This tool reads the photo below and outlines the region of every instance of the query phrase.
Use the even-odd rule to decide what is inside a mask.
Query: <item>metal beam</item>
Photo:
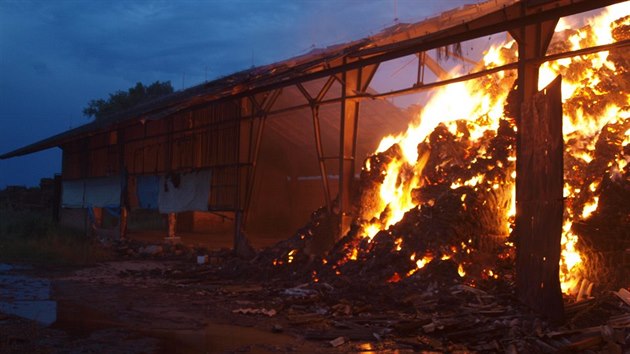
[[[236,151],[236,190],[233,203],[235,211],[234,218],[233,253],[238,256],[246,256],[248,252],[248,242],[243,232],[243,207],[241,194],[241,190],[247,187],[243,187],[241,149],[243,144],[242,139],[242,134],[241,130],[242,126],[241,121],[244,102],[246,98],[242,96],[238,101],[238,119],[234,119],[234,123],[236,128],[236,138],[234,142],[234,147]],[[254,103],[250,98],[246,99],[252,104],[252,110],[253,112]]]
[[[337,78],[334,76],[330,76],[319,91],[315,98],[312,97],[300,82],[296,84],[299,90],[307,100],[311,109],[316,150],[318,163],[321,178],[324,197],[328,214],[332,215],[332,203],[329,183],[325,160],[323,146],[321,136],[321,129],[319,117],[319,104]]]
[[[338,238],[345,234],[349,229],[352,219],[352,214],[351,210],[352,204],[351,194],[354,175],[354,169],[356,146],[356,139],[359,111],[359,101],[347,98],[361,91],[361,69],[341,73],[342,75],[342,90],[341,113],[340,127],[339,174],[339,212],[340,218]]]
[[[449,79],[405,88],[388,92],[373,94],[369,94],[366,92],[360,93],[346,98],[350,99],[358,100],[373,99],[380,99],[390,97],[394,97],[423,91],[459,82],[467,81],[502,71],[518,69],[519,62],[514,62],[504,65],[479,71]],[[523,59],[527,63],[538,63],[539,65],[545,62],[566,58],[596,53],[630,46],[630,40],[624,40],[618,42],[554,54],[545,56],[541,58]],[[285,113],[296,110],[309,108],[311,104],[302,104],[291,107],[288,107],[269,112],[270,115]],[[339,97],[325,100],[318,100],[319,105],[335,104],[341,102],[343,98]]]
[[[327,172],[326,165],[325,157],[323,155],[323,146],[321,136],[321,131],[319,117],[319,105],[313,105],[311,109],[312,115],[315,142],[318,161],[319,168],[322,181],[322,186],[327,210],[330,216],[332,212],[332,205],[331,196]]]
[[[427,52],[423,52],[417,54],[419,61],[432,71],[436,75],[438,79],[443,80],[449,79],[450,77],[449,73],[444,69],[443,69],[439,63],[432,58],[430,56]],[[422,83],[423,80],[418,80],[419,83]]]
[[[508,64],[479,71],[449,79],[410,87],[383,93],[374,94],[362,93],[349,98],[360,100],[369,99],[377,99],[405,95],[444,86],[451,84],[470,80],[493,74],[502,71],[518,69],[519,62],[514,62]],[[524,59],[523,62],[540,65],[545,62],[566,58],[596,53],[613,49],[622,48],[630,46],[630,40],[623,40],[623,41],[576,50],[549,55],[539,58]],[[285,113],[290,110],[308,108],[307,104],[298,106],[286,108],[281,110],[270,112],[272,114]],[[331,104],[340,102],[341,98],[325,100],[319,104]]]
[[[343,64],[313,71],[296,77],[286,77],[276,82],[266,82],[252,83],[248,92],[258,92],[285,86],[329,76],[394,59],[410,55],[415,53],[449,45],[534,24],[596,9],[625,1],[623,0],[557,0],[550,4],[546,4],[536,7],[525,7],[526,11],[522,13],[522,4],[519,2],[492,13],[462,24],[420,37],[397,43],[359,50],[348,55],[351,60],[345,60]],[[292,71],[297,71],[302,68],[293,68]]]
[[[314,100],[303,85],[301,84],[303,83],[296,83],[296,86],[298,89],[306,99],[308,103],[312,105],[314,102]]]
[[[321,102],[332,86],[336,80],[337,78],[334,76],[330,76],[318,94],[315,99],[319,103]]]
[[[367,67],[342,73],[342,91],[341,112],[340,135],[340,147],[339,160],[340,164],[339,173],[339,213],[340,217],[338,238],[347,233],[349,229],[352,219],[352,195],[354,178],[358,124],[360,103],[359,100],[349,98],[360,92],[365,92],[379,65],[372,65]]]
[[[261,111],[259,113],[259,120],[257,128],[255,144],[252,147],[250,142],[249,162],[250,166],[247,181],[247,188],[243,210],[244,212],[243,223],[246,223],[247,218],[253,192],[255,178],[257,169],[257,165],[266,119],[268,115],[267,113],[275,103],[282,91],[280,88],[271,93],[260,106]]]

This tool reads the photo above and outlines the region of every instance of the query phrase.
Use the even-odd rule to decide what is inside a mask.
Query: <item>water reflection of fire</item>
[[[403,220],[408,212],[433,213],[435,207],[443,207],[445,201],[436,199],[435,191],[446,185],[459,200],[454,201],[462,211],[484,215],[482,209],[491,204],[501,214],[487,217],[495,225],[486,225],[481,229],[488,234],[503,235],[507,254],[514,245],[508,240],[514,215],[515,148],[513,137],[516,129],[509,113],[509,97],[516,75],[514,71],[503,71],[482,79],[449,85],[433,95],[413,124],[403,134],[383,138],[374,156],[367,159],[363,171],[363,194],[360,213],[361,225],[360,235],[370,240],[380,234],[393,240],[395,249],[399,252],[407,246],[405,237],[396,233],[410,220]],[[565,139],[565,223],[563,229],[560,269],[562,290],[566,293],[576,293],[584,275],[585,255],[578,249],[579,239],[572,229],[573,222],[587,219],[598,209],[598,186],[604,177],[616,174],[627,177],[627,149],[630,124],[630,96],[627,91],[627,61],[623,54],[606,51],[591,55],[563,59],[543,64],[540,70],[539,87],[544,87],[559,74],[563,74],[562,95],[564,107],[563,131]],[[607,9],[602,15],[588,21],[588,26],[576,31],[568,29],[562,33],[566,39],[553,43],[549,52],[561,52],[595,46],[630,38],[630,15],[618,21],[620,14],[630,14],[630,3],[623,3]],[[444,260],[452,258],[457,262],[459,275],[464,277],[471,262],[468,256],[481,246],[479,240],[451,245],[422,245],[427,249],[415,251],[418,245],[409,245],[414,250],[409,259],[415,266],[405,274],[410,277],[435,259]],[[516,44],[512,41],[489,49],[483,60],[485,67],[496,67],[517,60]],[[611,144],[613,158],[602,163],[602,157],[596,156],[596,146],[603,134],[615,135],[617,144]],[[370,247],[348,246],[346,261],[358,259]],[[479,275],[485,278],[499,278],[498,271],[482,267]],[[401,275],[396,271],[388,281],[400,281]],[[560,21],[556,31],[569,27],[565,21]]]

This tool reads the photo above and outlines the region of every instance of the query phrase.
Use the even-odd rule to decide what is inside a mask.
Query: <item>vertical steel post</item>
[[[322,184],[327,210],[329,214],[332,212],[332,203],[330,193],[330,189],[328,181],[328,177],[324,158],[323,153],[323,145],[321,139],[321,133],[319,117],[319,105],[314,104],[311,108],[314,131],[316,148],[317,156],[319,164],[320,174],[322,180]]]
[[[234,241],[233,250],[236,255],[243,253],[242,245],[247,244],[242,230],[243,226],[242,219],[243,207],[242,194],[241,190],[247,187],[243,186],[242,169],[243,165],[241,156],[241,152],[243,143],[241,128],[242,105],[242,101],[239,100],[237,117],[233,117],[236,130],[235,138],[236,138],[234,142],[236,151],[236,187],[234,205]]]
[[[330,189],[322,140],[321,137],[321,128],[319,116],[319,104],[330,89],[330,88],[335,81],[335,76],[330,76],[315,98],[311,97],[311,96],[301,83],[295,84],[299,90],[307,100],[311,107],[311,112],[313,124],[314,137],[319,169],[326,206],[328,214],[331,215],[332,211],[332,203]]]
[[[347,233],[350,227],[352,220],[352,196],[355,167],[359,112],[360,105],[358,99],[353,99],[348,97],[360,95],[365,93],[378,67],[378,63],[353,70],[343,72],[341,78],[342,87],[341,98],[340,148],[339,159],[340,164],[339,173],[339,229],[336,237],[339,238]]]
[[[257,168],[258,159],[264,131],[265,124],[267,119],[267,115],[275,103],[281,92],[281,88],[272,92],[265,100],[261,106],[258,118],[259,120],[256,131],[255,142],[253,147],[250,140],[250,151],[249,155],[250,171],[247,180],[247,187],[244,208],[243,224],[247,223],[247,218],[252,197]],[[251,135],[250,139],[254,137]]]
[[[416,85],[422,85],[424,80],[424,75],[425,63],[426,51],[425,53],[424,51],[417,54],[418,60],[417,76]]]
[[[341,111],[340,123],[339,180],[339,229],[338,238],[347,233],[350,227],[352,220],[352,200],[351,195],[354,176],[354,171],[359,110],[359,100],[347,98],[361,92],[361,68],[356,70],[346,71],[342,72]]]

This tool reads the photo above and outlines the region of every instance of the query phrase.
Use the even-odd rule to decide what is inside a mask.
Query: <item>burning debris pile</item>
[[[457,130],[454,134],[443,124],[437,126],[424,142],[418,144],[423,179],[416,188],[410,189],[411,202],[416,206],[407,211],[401,219],[386,230],[379,230],[372,236],[365,234],[367,229],[376,225],[382,225],[391,215],[392,211],[387,207],[379,216],[366,221],[368,226],[355,228],[332,254],[330,261],[338,266],[341,273],[357,268],[364,274],[380,275],[383,280],[395,282],[412,275],[428,264],[444,263],[443,267],[452,268],[454,276],[463,276],[468,272],[493,278],[499,276],[491,269],[499,269],[502,263],[511,257],[503,244],[508,233],[508,216],[503,211],[510,208],[511,188],[508,182],[515,167],[508,148],[515,145],[515,134],[512,123],[507,120],[501,120],[496,135],[487,132],[478,140],[472,142],[466,122],[457,121]],[[372,156],[365,163],[371,167],[362,172],[361,178],[360,215],[368,215],[374,205],[392,162],[402,158],[402,151],[397,144],[384,151]],[[412,165],[402,166],[400,185],[406,183],[414,173]],[[498,252],[502,257],[485,257]]]
[[[433,277],[437,269],[454,280],[471,285],[496,280],[509,284],[513,281],[514,243],[510,236],[514,214],[515,166],[515,71],[504,71],[473,81],[450,85],[434,95],[405,133],[384,138],[375,154],[366,159],[361,175],[356,201],[356,221],[351,230],[320,263],[309,255],[309,238],[330,229],[330,222],[321,211],[314,214],[313,222],[274,251],[284,253],[273,258],[274,268],[299,264],[302,268],[308,261],[310,277],[314,280],[348,276],[356,280],[397,282],[412,277]],[[589,285],[593,282],[602,290],[629,286],[630,235],[627,229],[630,215],[630,141],[629,48],[621,47],[594,54],[562,59],[542,64],[539,84],[541,88],[558,75],[562,75],[563,129],[565,144],[565,218],[560,268],[562,292],[582,298],[590,293]],[[558,39],[549,47],[550,54],[630,39],[630,16],[617,19],[620,13],[609,11],[578,31],[568,30],[555,34]],[[515,60],[517,45],[513,41],[490,49],[484,59],[484,67],[496,67]]]
[[[578,88],[579,92],[565,103],[565,110],[578,112],[582,110],[588,115],[606,117],[604,124],[598,132],[589,136],[581,135],[575,132],[568,136],[565,158],[565,179],[565,192],[568,192],[567,208],[569,212],[569,218],[574,220],[572,230],[580,238],[575,247],[584,255],[581,271],[585,278],[594,280],[608,288],[630,285],[630,233],[627,227],[630,223],[630,153],[630,103],[628,94],[630,87],[630,49],[625,47],[610,52],[607,59],[613,64],[614,70],[608,66],[603,67],[604,72],[596,75],[602,79],[593,87]],[[614,22],[611,34],[615,41],[630,40],[630,17],[625,17]],[[611,104],[621,108],[619,113],[610,112]],[[580,154],[579,147],[587,146]],[[565,223],[565,231],[569,227]]]
[[[385,139],[378,153],[367,159],[362,175],[358,226],[330,258],[342,273],[347,262],[365,263],[359,267],[363,273],[371,267],[394,281],[414,274],[431,262],[452,261],[471,285],[480,280],[504,277],[509,281],[513,278],[508,266],[513,255],[509,223],[513,216],[515,134],[512,93],[513,73],[504,73],[466,84],[472,103],[466,112],[435,111],[446,106],[442,100],[454,98],[460,88],[445,88],[426,105],[418,123],[401,136]],[[541,70],[541,87],[558,74],[563,75],[566,206],[561,271],[562,288],[565,293],[583,296],[589,280],[597,282],[603,289],[629,285],[627,268],[629,243],[628,220],[630,181],[628,173],[630,121],[630,96],[628,92],[628,49],[623,48],[588,56],[571,58],[545,64]],[[578,31],[564,33],[566,41],[557,41],[549,50],[551,54],[600,44],[606,36],[596,25],[609,24],[608,35],[617,41],[629,39],[630,16],[613,21],[598,20]],[[500,65],[516,57],[516,44],[503,45],[486,59],[486,66]]]
[[[562,291],[568,295],[564,310],[566,322],[561,326],[546,322],[513,298],[515,242],[512,232],[515,210],[516,72],[505,71],[470,82],[449,85],[432,97],[408,131],[398,136],[384,138],[376,153],[365,160],[354,202],[356,219],[349,232],[323,256],[316,244],[318,239],[332,237],[337,220],[323,208],[313,213],[311,221],[293,237],[261,252],[252,260],[228,259],[216,269],[201,270],[204,279],[221,272],[217,278],[264,282],[265,290],[250,296],[248,307],[231,310],[244,316],[271,316],[308,339],[328,340],[331,346],[347,349],[351,341],[370,341],[369,349],[408,348],[414,350],[506,352],[572,352],[588,350],[624,351],[630,342],[630,297],[628,272],[630,237],[627,227],[630,215],[630,110],[628,49],[624,48],[546,63],[541,68],[540,88],[562,74],[565,189],[565,216],[560,267]],[[601,36],[609,33],[609,42],[630,39],[630,16],[619,19],[600,18],[581,30],[558,33],[562,39],[551,46],[551,54],[607,43]],[[515,42],[492,48],[484,59],[485,67],[499,66],[517,59]],[[603,291],[591,293],[594,282],[597,290],[620,289],[614,292]]]

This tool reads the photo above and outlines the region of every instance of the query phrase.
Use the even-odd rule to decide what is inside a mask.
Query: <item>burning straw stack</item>
[[[580,215],[588,201],[598,197],[597,208],[592,214],[573,223],[573,231],[580,237],[577,247],[584,255],[584,277],[599,284],[601,289],[616,289],[630,285],[630,195],[630,166],[626,166],[630,161],[630,146],[629,142],[630,126],[628,99],[630,88],[630,48],[623,47],[609,51],[608,59],[615,65],[615,72],[604,65],[596,74],[602,81],[595,87],[585,87],[571,99],[564,103],[564,111],[573,111],[581,108],[588,114],[595,116],[604,115],[608,104],[613,103],[624,108],[625,118],[620,116],[605,125],[594,139],[587,141],[576,136],[571,136],[565,140],[567,151],[575,151],[589,144],[594,146],[590,161],[572,157],[570,153],[565,154],[565,172],[565,182],[573,186],[577,186],[580,192],[567,203],[576,215]],[[627,17],[615,21],[618,26],[611,32],[615,41],[630,40],[630,28]],[[586,68],[577,65],[569,67],[567,76]]]
[[[372,240],[359,236],[359,229],[354,229],[337,247],[331,256],[331,261],[340,265],[339,269],[342,273],[356,271],[392,281],[416,270],[418,260],[424,259],[424,263],[441,262],[451,263],[456,271],[461,262],[466,268],[473,267],[473,260],[470,256],[472,250],[496,251],[497,246],[487,241],[507,236],[505,231],[507,222],[506,211],[510,202],[510,190],[507,182],[514,165],[509,159],[508,146],[514,146],[514,131],[508,120],[503,120],[496,136],[488,134],[478,141],[469,141],[465,123],[458,124],[460,134],[454,135],[443,125],[438,126],[430,135],[428,140],[418,145],[419,155],[428,154],[428,159],[422,174],[424,180],[422,186],[412,192],[416,207],[407,212],[402,220],[385,231],[379,231]],[[389,150],[369,158],[372,166],[369,172],[364,170],[361,176],[361,206],[370,205],[365,202],[378,192],[377,188],[387,162],[401,154],[398,145],[393,145]],[[480,174],[485,178],[475,186],[457,186],[458,181],[467,181]],[[356,247],[357,259],[348,264],[348,249],[351,257]],[[493,268],[496,260],[487,259],[486,265]]]
[[[375,205],[389,162],[402,159],[402,149],[394,143],[389,149],[368,158],[369,167],[362,171],[355,206],[359,218],[349,233],[337,243],[322,262],[316,261],[310,239],[333,233],[335,220],[322,210],[314,213],[312,221],[293,237],[260,256],[264,259],[273,259],[274,272],[278,272],[278,265],[294,264],[292,273],[316,278],[341,276],[359,280],[396,282],[409,276],[417,277],[438,267],[457,280],[466,273],[465,281],[470,283],[499,278],[508,282],[512,280],[513,244],[508,237],[508,211],[512,197],[514,162],[515,134],[513,119],[515,91],[511,90],[506,103],[504,116],[496,132],[488,131],[480,139],[472,140],[468,129],[470,122],[458,121],[456,133],[441,123],[418,147],[418,155],[426,158],[419,186],[411,192],[416,207],[408,211],[401,221],[377,233],[372,239],[362,236],[361,224],[379,222],[389,211],[369,220],[362,220]],[[629,131],[630,119],[620,117],[607,123],[597,134],[586,137],[577,132],[565,137],[565,181],[576,192],[565,200],[567,215],[573,222],[573,231],[580,239],[576,247],[583,255],[584,268],[582,276],[600,285],[600,289],[611,289],[630,285],[630,233],[627,226],[630,220],[630,168],[626,166],[630,159]],[[596,87],[580,86],[574,95],[564,103],[564,110],[570,114],[578,110],[595,117],[604,115],[609,102],[624,108],[621,112],[627,117],[627,95],[630,78],[628,67],[630,49],[623,47],[610,51],[608,58],[615,65],[616,71],[605,65],[592,74],[600,79]],[[480,86],[509,89],[515,73],[507,73],[497,85],[494,77],[483,78]],[[588,67],[588,61],[575,60],[564,68],[563,76],[570,80]],[[630,39],[630,25],[620,25],[612,33],[616,41]],[[588,217],[581,216],[584,207],[595,195],[600,199],[597,209]],[[403,184],[408,174],[417,173],[414,166],[402,166],[398,182]],[[569,42],[557,41],[550,49],[550,53],[569,50]],[[504,57],[514,58],[516,45],[501,49]],[[591,159],[579,158],[579,152],[589,152]],[[302,267],[308,263],[308,271]]]

